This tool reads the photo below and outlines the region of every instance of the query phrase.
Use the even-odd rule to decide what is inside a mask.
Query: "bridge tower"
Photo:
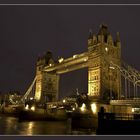
[[[37,61],[36,72],[36,77],[37,77],[36,81],[35,98],[37,102],[56,101],[58,98],[58,92],[59,76],[57,74],[52,72],[53,73],[46,73],[48,72],[44,71],[44,67],[48,65],[49,66],[50,66],[54,65],[54,61],[52,55],[52,54],[49,50],[46,54],[41,57],[39,57]]]
[[[110,62],[114,63],[120,66],[121,64],[121,46],[119,34],[118,32],[117,35],[115,42],[113,39],[111,35],[108,30],[108,27],[105,25],[101,25],[99,30],[98,34],[93,34],[92,31],[90,31],[88,41],[88,95],[95,98],[100,99],[106,99],[115,98],[113,99],[119,98],[121,90],[121,77],[119,71],[110,65]]]

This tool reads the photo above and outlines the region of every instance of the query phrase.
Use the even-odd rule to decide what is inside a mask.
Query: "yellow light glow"
[[[87,61],[86,57],[84,60],[85,61]]]
[[[83,103],[80,109],[83,113],[86,109],[86,105]]]
[[[67,101],[64,99],[63,102],[64,103]]]
[[[73,58],[76,58],[77,56],[78,55],[73,55]]]
[[[106,53],[108,50],[107,46],[105,49]]]
[[[29,122],[27,125],[27,130],[26,128],[27,135],[33,135],[33,129],[35,124],[33,123],[35,122]]]
[[[35,98],[38,102],[40,100],[41,96],[41,91],[39,92],[37,92],[35,96]]]
[[[64,58],[61,57],[58,61],[59,63],[63,62]]]
[[[32,106],[31,109],[33,111],[35,111],[35,106]]]
[[[41,97],[41,83],[39,83],[41,82],[37,83],[36,87],[35,98],[34,96],[35,100],[39,101]]]
[[[25,106],[25,110],[28,110],[29,109],[29,105],[28,104]]]
[[[116,69],[112,66],[108,67],[111,69]]]
[[[133,114],[135,110],[134,109],[133,107],[132,110]]]
[[[91,105],[91,109],[93,113],[96,113],[97,111],[97,107],[95,103],[92,103]]]
[[[74,111],[75,109],[73,106],[72,110]]]

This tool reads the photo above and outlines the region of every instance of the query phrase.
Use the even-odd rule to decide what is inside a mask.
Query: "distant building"
[[[21,99],[22,97],[18,91],[11,91],[6,94],[4,95],[3,96],[4,99],[3,100],[8,104],[14,104],[18,103]]]

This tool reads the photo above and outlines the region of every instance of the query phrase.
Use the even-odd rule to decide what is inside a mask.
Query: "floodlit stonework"
[[[35,99],[38,101],[56,101],[58,98],[59,79],[59,75],[65,73],[79,69],[83,68],[88,67],[88,94],[91,98],[104,99],[111,97],[115,99],[120,97],[121,90],[121,76],[118,70],[110,64],[112,63],[120,66],[121,60],[121,46],[119,34],[118,32],[114,41],[113,38],[110,33],[109,34],[108,27],[105,25],[101,25],[98,33],[94,34],[90,30],[88,41],[88,51],[81,54],[77,54],[72,56],[72,57],[66,59],[60,58],[62,59],[55,62],[53,59],[51,52],[47,52],[44,56],[38,59],[37,64],[36,76],[37,76],[36,84]]]

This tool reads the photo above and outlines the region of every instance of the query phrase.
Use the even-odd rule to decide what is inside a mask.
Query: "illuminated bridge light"
[[[29,105],[28,104],[25,106],[25,110],[28,110],[29,109]]]
[[[80,109],[82,112],[86,111],[86,105],[83,103]]]
[[[75,111],[75,108],[73,106],[72,110]]]
[[[35,106],[32,106],[31,109],[33,111],[35,111]]]
[[[97,111],[97,107],[95,103],[92,103],[91,105],[91,109],[93,113],[96,113]]]
[[[84,61],[85,61],[89,60],[85,58]]]
[[[60,63],[62,63],[64,60],[65,59],[61,57],[58,61]]]
[[[67,101],[64,99],[63,102],[64,103]]]
[[[76,58],[77,56],[78,55],[73,55],[73,58]]]
[[[116,68],[112,66],[108,67],[111,69],[115,69]]]
[[[107,46],[105,49],[106,53],[108,50]]]
[[[30,100],[33,100],[33,97],[30,97]]]

